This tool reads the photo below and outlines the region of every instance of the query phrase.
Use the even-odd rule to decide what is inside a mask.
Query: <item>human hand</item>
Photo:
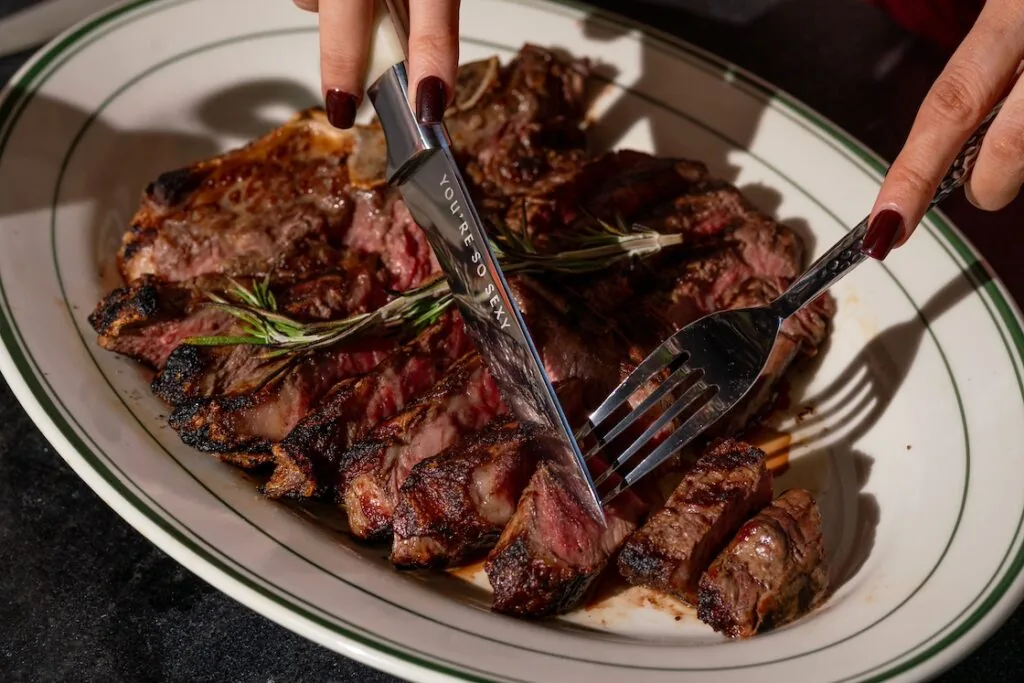
[[[319,13],[321,83],[328,119],[334,126],[344,129],[353,125],[357,109],[363,97],[364,75],[367,69],[375,6],[374,0],[292,0],[299,8]],[[439,123],[453,95],[459,55],[458,28],[460,0],[409,0],[409,64],[410,101],[415,103],[417,116],[423,124]]]
[[[1006,101],[986,136],[974,168],[965,185],[966,197],[980,209],[994,211],[1003,208],[1018,194],[1024,181],[1024,83],[1018,80],[1024,55],[1024,4],[1018,0],[988,0],[972,29],[953,55],[921,106],[904,147],[888,172],[871,213],[870,226],[863,243],[863,249],[870,256],[882,261],[893,248],[905,243],[923,217],[939,183],[963,145],[998,101],[1008,94]]]

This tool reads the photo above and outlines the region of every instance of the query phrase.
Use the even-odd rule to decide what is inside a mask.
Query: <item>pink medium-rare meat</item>
[[[484,434],[464,437],[445,450],[416,464],[402,482],[394,508],[393,539],[390,559],[396,566],[408,568],[440,568],[454,566],[475,558],[492,546],[516,510],[517,503],[535,468],[540,449],[534,441],[534,428],[520,428],[513,422],[500,416],[490,422]],[[555,389],[570,424],[581,424],[585,418],[585,388],[583,382],[571,379],[556,383]]]
[[[230,461],[251,466],[268,464],[273,460],[270,446],[286,436],[324,395],[341,380],[366,373],[388,356],[388,351],[368,350],[333,349],[324,351],[285,366],[280,372],[269,370],[266,381],[238,393],[188,399],[176,405],[168,418],[168,422],[185,444],[200,451],[215,454]]]
[[[717,631],[733,638],[743,638],[787,624],[818,606],[824,599],[828,589],[828,569],[822,537],[821,516],[813,496],[804,489],[790,489],[744,524],[699,580],[698,617]]]
[[[636,527],[646,512],[646,504],[632,491],[626,491],[605,507],[606,526],[593,519],[582,502],[571,493],[565,478],[579,476],[550,461],[542,461],[519,500],[516,510],[485,562],[485,570],[494,592],[492,606],[493,611],[525,618],[539,618],[553,616],[574,609],[586,599],[596,579],[625,539]]]
[[[361,539],[376,539],[385,537],[391,532],[392,516],[399,489],[412,469],[419,463],[451,447],[464,435],[480,429],[491,420],[507,410],[484,362],[476,352],[471,352],[454,365],[432,389],[395,416],[377,425],[369,435],[340,457],[335,493],[346,511],[351,532]]]
[[[273,447],[275,469],[272,479],[264,486],[264,494],[276,498],[337,497],[336,483],[342,456],[378,423],[394,415],[418,396],[430,389],[456,360],[472,348],[458,312],[451,311],[392,354],[371,372],[360,377],[354,377],[334,387],[313,410],[301,416],[294,428]]]
[[[492,546],[514,512],[519,498],[536,466],[536,455],[530,428],[511,421],[498,419],[483,429],[461,440],[449,449],[416,465],[403,483],[394,512],[394,537],[389,560],[399,568],[442,568],[459,565]]]
[[[697,586],[702,572],[746,518],[771,501],[771,473],[765,465],[765,453],[754,447],[728,439],[711,446],[683,478],[664,506],[625,542],[618,559],[618,570],[630,584],[652,587],[676,596],[692,604],[697,603]]]

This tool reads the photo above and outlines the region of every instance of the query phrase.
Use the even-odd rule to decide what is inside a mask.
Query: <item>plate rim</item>
[[[314,625],[290,618],[305,610],[293,604],[285,605],[248,584],[259,582],[237,576],[235,571],[194,543],[186,530],[173,528],[160,514],[142,500],[101,463],[92,464],[90,449],[79,442],[79,436],[53,403],[30,368],[18,367],[27,363],[17,342],[11,343],[7,311],[0,311],[0,337],[4,341],[0,353],[0,367],[19,402],[65,461],[118,514],[176,560],[229,596],[309,639],[375,667],[400,675],[408,675],[410,667],[417,669],[419,680],[488,680],[460,670],[448,669],[443,662],[424,660],[425,668],[414,655],[352,632],[346,635],[357,642],[349,643],[316,632],[318,626],[337,631],[338,625],[324,623],[313,614],[301,614]],[[880,157],[837,125],[778,88],[726,60],[674,36],[613,13],[568,0],[502,0],[554,10],[561,6],[624,26],[666,45],[674,54],[704,63],[722,77],[731,77],[790,109],[828,143],[839,143],[849,157],[851,152],[878,179],[884,167]],[[982,643],[1020,602],[1024,588],[1020,574],[1024,551],[1022,547],[995,589],[977,606],[962,624],[910,660],[867,680],[884,680],[913,669],[958,643],[963,646],[940,658],[940,671]],[[34,82],[58,56],[82,42],[103,25],[150,5],[155,11],[164,5],[176,5],[188,0],[133,0],[100,12],[74,26],[43,47],[13,75],[0,93],[0,133],[9,138],[16,118],[8,121],[10,114],[31,101]],[[930,212],[928,222],[942,238],[938,242],[968,264],[977,263],[991,279],[977,291],[1002,336],[1001,320],[1013,343],[1003,338],[1012,361],[1024,359],[1024,336],[1021,312],[1001,281],[970,242],[939,210]],[[981,292],[987,293],[998,311],[993,312]],[[367,653],[360,645],[370,646],[375,652]]]

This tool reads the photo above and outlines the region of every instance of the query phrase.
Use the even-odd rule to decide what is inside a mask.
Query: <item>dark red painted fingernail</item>
[[[331,89],[326,92],[325,101],[327,116],[330,123],[338,129],[347,129],[353,127],[357,106],[356,98],[353,94],[337,89]]]
[[[420,81],[417,88],[416,103],[417,116],[421,124],[431,125],[440,123],[443,118],[447,96],[445,83],[437,76],[427,76]]]
[[[897,212],[890,209],[884,209],[877,214],[872,221],[864,238],[861,249],[867,255],[877,260],[884,260],[891,250],[903,232],[903,217]]]

